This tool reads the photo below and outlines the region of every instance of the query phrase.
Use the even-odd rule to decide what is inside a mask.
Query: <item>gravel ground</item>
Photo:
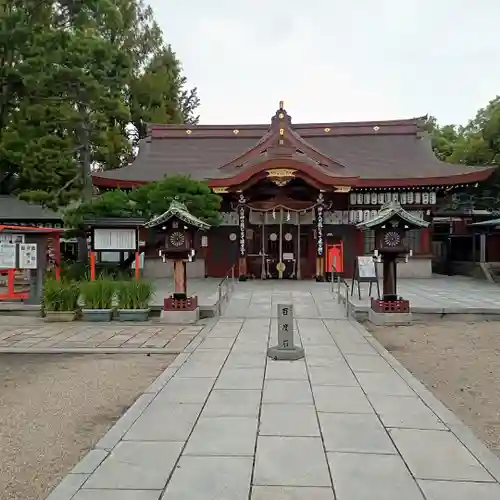
[[[175,356],[163,355],[122,354],[114,355],[83,355],[61,354],[38,355],[18,354],[0,354],[0,500],[44,500],[48,494],[148,386],[173,360]]]
[[[472,323],[443,321],[429,324],[414,324],[410,326],[390,327],[376,327],[372,325],[365,325],[368,329],[388,351],[422,382],[450,409],[480,437],[490,449],[500,456],[500,322],[482,322]]]

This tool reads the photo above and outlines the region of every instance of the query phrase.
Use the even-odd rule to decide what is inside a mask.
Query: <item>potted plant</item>
[[[142,280],[131,280],[119,282],[117,295],[118,301],[118,317],[120,321],[147,321],[148,319],[150,310],[149,305],[153,292],[153,286],[150,282]]]
[[[81,283],[81,293],[83,302],[82,313],[82,318],[85,321],[100,322],[106,322],[111,321],[113,310],[113,303],[116,287],[116,283],[111,280],[102,278],[92,281]]]
[[[74,320],[78,306],[80,291],[78,282],[72,281],[64,281],[53,279],[47,279],[44,284],[43,295],[44,320],[48,322],[66,322]]]

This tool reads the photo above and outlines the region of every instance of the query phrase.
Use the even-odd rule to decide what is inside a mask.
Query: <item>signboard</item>
[[[357,259],[358,276],[361,281],[366,280],[366,281],[373,280],[377,279],[377,276],[375,264],[373,257],[369,256],[358,256]]]
[[[293,306],[290,304],[278,304],[278,349],[294,349],[293,336]]]
[[[0,269],[16,269],[16,244],[12,243],[0,243]]]
[[[25,235],[23,234],[4,231],[0,233],[0,243],[24,243],[25,239]]]
[[[37,243],[24,243],[19,245],[19,262],[18,269],[37,269]]]
[[[377,270],[373,256],[356,256],[354,263],[354,272],[351,287],[351,296],[353,295],[354,289],[354,283],[357,282],[358,294],[359,299],[361,300],[361,292],[360,283],[369,283],[369,294],[371,297],[372,289],[372,285],[375,283],[377,287],[377,295],[380,299],[380,290]]]
[[[137,231],[135,228],[129,229],[130,228],[111,229],[97,228],[93,230],[93,249],[96,251],[136,251],[137,247]]]

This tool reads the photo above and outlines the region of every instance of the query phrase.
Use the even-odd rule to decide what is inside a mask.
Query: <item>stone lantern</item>
[[[409,230],[427,228],[430,223],[413,215],[404,209],[398,202],[392,201],[382,206],[377,215],[358,224],[357,227],[362,230],[373,230],[375,234],[375,246],[374,257],[376,261],[382,263],[383,271],[383,294],[381,299],[372,298],[369,319],[375,324],[399,324],[411,322],[411,314],[409,301],[399,296],[397,292],[397,259],[403,257],[407,261],[412,252],[408,247],[406,235]]]
[[[166,322],[177,323],[187,323],[196,322],[199,318],[198,296],[189,296],[187,292],[187,284],[186,263],[194,261],[196,257],[195,242],[196,233],[200,230],[204,231],[209,229],[209,225],[192,215],[183,203],[173,200],[168,210],[161,215],[152,219],[145,224],[146,228],[160,230],[164,235],[163,246],[158,253],[165,263],[169,261],[173,261],[174,292],[171,296],[165,298],[161,319]]]

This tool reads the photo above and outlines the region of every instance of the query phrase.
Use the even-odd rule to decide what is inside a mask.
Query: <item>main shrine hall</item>
[[[100,189],[128,189],[175,174],[184,174],[207,182],[213,191],[222,197],[220,225],[198,235],[195,261],[188,263],[188,277],[222,277],[234,263],[240,276],[263,279],[299,279],[322,278],[333,269],[350,278],[356,256],[373,253],[375,236],[369,231],[361,232],[355,225],[374,216],[383,204],[397,200],[408,212],[429,221],[441,199],[454,190],[483,181],[492,174],[493,168],[449,164],[438,160],[432,151],[430,139],[422,129],[424,118],[385,121],[295,124],[281,103],[268,125],[150,125],[148,137],[141,142],[138,155],[134,162],[124,168],[93,174],[93,184]],[[412,277],[429,277],[432,272],[431,227],[410,232],[407,236],[412,258],[398,266],[398,275]],[[162,242],[145,241],[144,275],[155,277],[167,276],[169,271],[158,256],[157,246]]]

